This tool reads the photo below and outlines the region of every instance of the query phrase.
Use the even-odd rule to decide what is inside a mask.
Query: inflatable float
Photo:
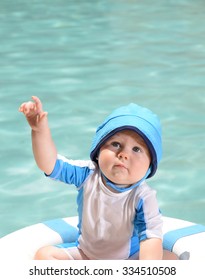
[[[15,259],[24,261],[33,259],[35,253],[41,246],[52,245],[75,242],[78,234],[77,225],[78,221],[78,217],[69,217],[66,218],[51,220],[26,227],[9,234],[0,239],[0,259],[9,260]],[[163,244],[164,248],[175,253],[181,260],[205,260],[205,226],[182,220],[168,217],[163,217],[163,223],[164,221],[163,230],[164,237]]]

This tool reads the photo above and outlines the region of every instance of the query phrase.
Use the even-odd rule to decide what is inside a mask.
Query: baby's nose
[[[129,156],[127,151],[124,149],[122,150],[118,153],[118,157],[121,158],[128,159]]]

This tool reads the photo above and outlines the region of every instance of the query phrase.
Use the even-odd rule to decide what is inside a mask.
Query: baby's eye
[[[133,151],[137,153],[138,153],[142,150],[140,148],[136,146],[137,147],[133,147]]]
[[[120,143],[118,142],[112,142],[111,145],[116,148],[120,148]]]

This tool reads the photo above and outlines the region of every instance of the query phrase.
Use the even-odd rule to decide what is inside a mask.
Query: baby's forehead
[[[143,143],[141,144],[145,144],[145,143],[142,137],[136,132],[132,130],[127,130],[129,129],[125,130],[124,130],[116,132],[116,133],[109,138],[110,139],[117,138],[121,138],[121,137],[125,138],[127,137],[131,137],[138,142]]]

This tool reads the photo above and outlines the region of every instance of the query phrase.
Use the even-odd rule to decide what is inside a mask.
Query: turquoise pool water
[[[151,186],[157,190],[161,210],[166,215],[205,224],[205,77],[205,6],[203,0],[159,0],[154,2],[150,0],[140,1],[115,0],[107,1],[103,0],[73,1],[59,0],[11,1],[1,0],[0,5],[0,34],[1,38],[0,51],[0,176],[0,236],[28,225],[47,220],[76,214],[76,191],[73,186],[69,187],[46,179],[36,166],[32,154],[30,138],[30,130],[23,116],[17,110],[21,103],[30,99],[31,95],[37,95],[43,100],[44,107],[49,113],[50,126],[59,152],[73,159],[88,159],[90,144],[96,127],[110,111],[119,106],[133,102],[150,108],[159,115],[163,128],[163,158],[156,176],[148,181]]]

